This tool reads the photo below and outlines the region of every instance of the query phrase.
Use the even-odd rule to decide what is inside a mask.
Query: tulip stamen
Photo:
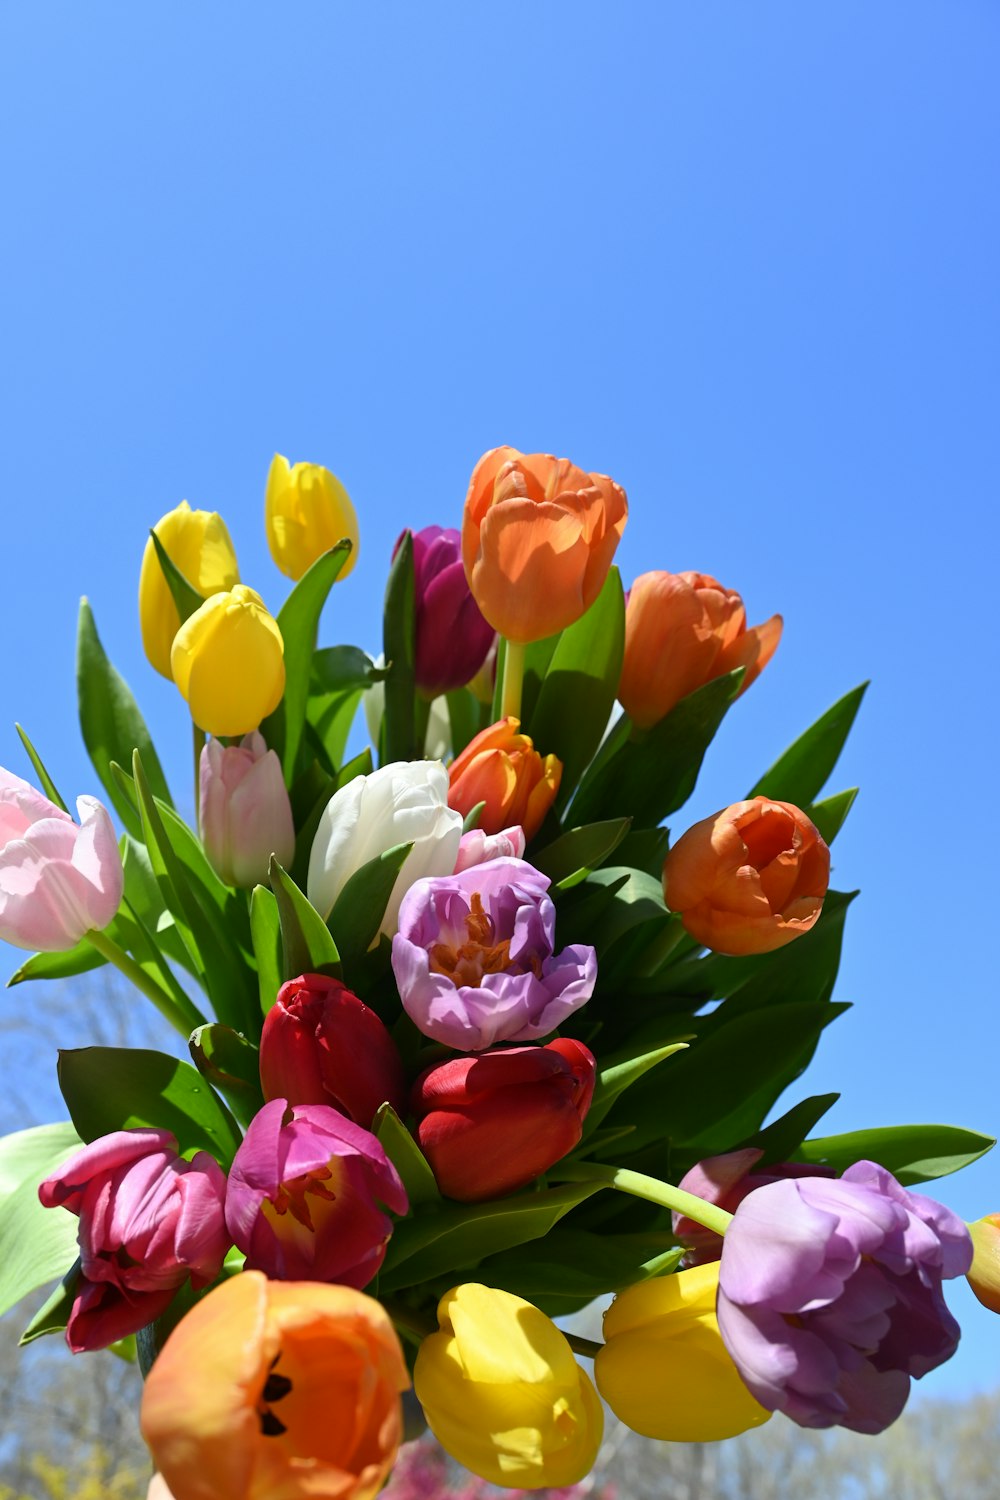
[[[333,1175],[328,1167],[320,1167],[303,1176],[281,1184],[273,1203],[274,1211],[280,1215],[291,1214],[294,1219],[310,1232],[315,1232],[315,1227],[306,1195],[311,1194],[331,1203],[336,1201],[336,1194],[324,1185]]]
[[[458,946],[445,942],[437,942],[429,949],[430,971],[448,976],[457,985],[478,986],[485,974],[510,972],[515,974],[524,972],[524,968],[512,962],[510,956],[510,938],[495,943],[496,928],[494,920],[484,909],[481,894],[475,891],[471,896],[470,909],[464,919],[468,940]],[[527,959],[527,966],[541,979],[541,965],[536,956]]]
[[[259,1413],[259,1424],[262,1435],[270,1437],[277,1437],[283,1435],[287,1430],[286,1425],[268,1408],[267,1408]]]

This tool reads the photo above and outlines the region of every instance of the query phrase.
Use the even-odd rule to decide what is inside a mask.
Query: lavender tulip
[[[449,876],[418,880],[404,898],[392,947],[392,964],[403,1006],[423,1033],[462,1052],[481,1051],[501,1041],[531,1041],[547,1036],[591,997],[596,980],[596,953],[589,945],[570,945],[555,955],[555,909],[547,893],[550,880],[523,860],[500,857]]]
[[[415,681],[423,694],[437,695],[466,685],[483,666],[495,638],[495,632],[482,615],[469,589],[461,554],[461,535],[458,530],[429,526],[413,534],[416,615],[415,622]],[[393,555],[403,538],[399,537]]]
[[[763,1407],[784,1412],[801,1426],[821,1428],[839,1425],[867,1434],[880,1433],[899,1416],[908,1398],[911,1377],[920,1377],[951,1357],[958,1343],[959,1329],[943,1301],[941,1280],[966,1273],[973,1255],[967,1226],[941,1203],[904,1189],[888,1171],[869,1161],[860,1161],[837,1180],[817,1178],[778,1181],[754,1190],[740,1204],[724,1239],[720,1268],[718,1320],[723,1339],[747,1386]]]

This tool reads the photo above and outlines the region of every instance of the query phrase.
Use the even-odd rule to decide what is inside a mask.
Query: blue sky
[[[723,727],[689,811],[691,822],[740,796],[778,752],[842,692],[869,676],[874,683],[831,790],[860,782],[862,794],[835,850],[836,882],[864,890],[850,917],[839,995],[856,1007],[829,1032],[801,1093],[842,1089],[830,1129],[934,1118],[997,1131],[995,905],[995,582],[1000,324],[997,53],[1000,15],[991,0],[681,5],[662,0],[631,3],[185,5],[8,5],[0,14],[0,160],[5,202],[0,290],[0,420],[5,437],[4,588],[0,594],[0,763],[26,771],[12,721],[22,719],[67,791],[96,789],[75,725],[73,658],[77,598],[89,594],[108,650],[136,691],[177,785],[188,773],[187,719],[175,691],[144,663],[134,600],[146,528],[183,497],[227,516],[246,579],[276,608],[286,588],[265,552],[263,486],[272,451],[328,464],[351,489],[362,523],[360,562],[329,605],[322,636],[376,647],[387,556],[402,525],[456,524],[471,465],[497,442],[561,453],[624,484],[632,511],[619,559],[626,580],[649,567],[707,570],[744,594],[752,622],[782,610],[787,633],[775,660]],[[995,1383],[997,1325],[967,1297],[955,1297],[968,1337],[954,1363],[924,1383],[942,1393]],[[1000,1208],[1000,1166],[990,1159],[939,1190],[967,1217]]]

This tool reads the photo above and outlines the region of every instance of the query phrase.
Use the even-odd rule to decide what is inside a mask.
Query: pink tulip
[[[217,739],[212,739],[203,747],[200,764],[200,827],[206,854],[217,874],[228,885],[246,889],[266,882],[271,854],[285,867],[291,862],[295,846],[295,834],[290,803],[278,757],[256,730],[246,735],[238,746],[223,747]]]
[[[112,822],[106,808],[91,795],[77,798],[79,824],[20,777],[0,767],[0,937],[16,947],[47,952],[68,951],[91,929],[104,929],[113,919],[121,902],[123,887],[122,863]]]
[[[526,845],[523,827],[515,825],[495,834],[488,834],[478,828],[464,834],[461,839],[454,874],[494,859],[504,857],[523,859]]]
[[[67,1342],[74,1352],[103,1348],[160,1317],[187,1276],[198,1289],[215,1279],[231,1244],[224,1223],[225,1175],[211,1155],[199,1151],[189,1163],[178,1155],[176,1138],[167,1130],[147,1128],[114,1132],[85,1147],[38,1187],[43,1207],[64,1207],[79,1216],[80,1278],[67,1329]]]
[[[363,1289],[380,1268],[393,1225],[378,1203],[401,1215],[408,1211],[408,1197],[397,1172],[374,1135],[324,1104],[289,1106],[284,1097],[268,1102],[253,1119],[231,1166],[226,1199],[226,1221],[234,1242],[245,1252],[247,1269],[264,1271],[271,1279],[334,1282]]]

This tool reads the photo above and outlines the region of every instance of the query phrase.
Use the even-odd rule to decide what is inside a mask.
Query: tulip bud
[[[406,1110],[406,1084],[402,1060],[381,1018],[338,980],[317,974],[304,974],[283,984],[265,1019],[260,1042],[260,1076],[265,1099],[286,1098],[290,1104],[328,1104],[367,1130],[379,1106],[387,1100],[400,1116]]]
[[[19,948],[49,952],[69,951],[90,929],[101,930],[111,922],[120,905],[123,889],[123,866],[110,814],[96,798],[83,795],[76,800],[80,825],[23,779],[0,767],[0,938]]]
[[[263,1270],[271,1279],[333,1281],[362,1289],[380,1268],[393,1225],[378,1203],[401,1215],[408,1211],[408,1197],[397,1172],[374,1135],[326,1105],[289,1105],[283,1097],[266,1103],[251,1122],[230,1168],[226,1200],[226,1222],[235,1244],[245,1252],[247,1269]]]
[[[539,829],[558,792],[562,774],[562,762],[551,753],[544,758],[535,750],[530,736],[518,733],[520,720],[510,717],[499,721],[474,737],[452,764],[449,774],[449,805],[466,817],[480,802],[484,803],[479,819],[479,828],[486,833],[495,834],[511,825],[520,825],[528,841]]]
[[[45,1208],[64,1207],[80,1217],[80,1275],[67,1327],[67,1341],[74,1352],[106,1347],[160,1317],[188,1275],[196,1288],[204,1287],[218,1275],[230,1243],[224,1224],[225,1173],[207,1152],[197,1152],[190,1163],[178,1156],[176,1138],[166,1130],[140,1129],[114,1132],[86,1146],[39,1186],[39,1199]]]
[[[603,1412],[594,1386],[575,1361],[568,1342],[552,1321],[531,1304],[509,1293],[472,1283],[456,1287],[442,1298],[438,1308],[440,1331],[423,1339],[414,1368],[414,1386],[432,1432],[449,1454],[477,1475],[501,1487],[533,1489],[573,1485],[583,1478],[594,1465],[603,1433]]]
[[[239,746],[224,747],[214,738],[203,747],[200,763],[200,828],[206,855],[219,877],[227,885],[248,889],[266,882],[271,854],[286,868],[295,852],[295,834],[291,806],[278,757],[256,730],[245,736]]]
[[[412,534],[415,587],[415,683],[426,696],[436,696],[468,684],[483,666],[495,639],[495,629],[486,621],[471,594],[461,559],[461,538],[458,530],[430,526]],[[403,538],[399,538],[393,551],[394,557]]]
[[[275,454],[268,474],[265,503],[265,518],[268,543],[273,560],[282,573],[297,581],[319,557],[345,539],[351,541],[351,550],[339,574],[339,579],[346,577],[354,566],[358,550],[359,532],[356,513],[346,490],[338,478],[323,466],[302,462],[291,466],[283,456]]]
[[[454,874],[498,858],[523,859],[526,842],[523,829],[517,824],[494,834],[487,834],[479,827],[462,835]]]
[[[438,761],[393,762],[366,776],[359,776],[335,792],[319,820],[310,855],[307,886],[309,901],[326,919],[350,876],[368,862],[399,843],[414,844],[395,881],[380,928],[390,937],[396,930],[400,902],[411,885],[420,877],[452,873],[462,834],[462,816],[447,806],[447,772]]]
[[[175,683],[188,704],[195,724],[212,735],[230,737],[246,735],[277,708],[284,692],[285,672],[281,631],[256,592],[245,585],[236,585],[231,591],[215,593],[185,621],[175,637],[171,653],[171,667]]]
[[[205,597],[233,588],[240,580],[234,548],[224,522],[218,513],[191,509],[186,500],[159,520],[153,529],[170,559],[196,592]],[[143,553],[139,587],[140,623],[144,650],[152,666],[167,679],[171,679],[171,646],[181,623],[179,614],[162,569],[151,537]]]
[[[691,827],[669,852],[662,872],[666,905],[680,915],[687,931],[699,943],[721,954],[746,955],[773,951],[811,929],[819,918],[829,881],[830,857],[827,845],[805,813],[791,804],[759,796],[733,805]]]
[[[744,604],[738,592],[726,589],[711,576],[693,572],[649,572],[637,578],[627,597],[624,659],[618,692],[620,703],[636,725],[647,728],[661,720],[682,698],[713,679],[743,666],[745,672],[740,691],[745,691],[770,661],[780,640],[783,619],[777,614],[764,624],[748,629]]]
[[[416,1138],[444,1195],[462,1202],[476,1202],[513,1192],[545,1172],[578,1144],[593,1092],[597,1068],[593,1054],[581,1043],[571,1039],[558,1039],[547,1045],[513,1048],[471,1057],[455,1058],[425,1071],[414,1084],[411,1103],[417,1120]]]
[[[569,461],[542,454],[523,454],[509,446],[488,451],[475,466],[465,504],[462,534],[462,557],[472,593],[486,620],[508,640],[524,644],[557,633],[579,619],[596,600],[605,581],[628,515],[625,492],[607,476],[583,472]]]
[[[634,1431],[653,1439],[682,1442],[706,1442],[728,1438],[766,1422],[772,1414],[756,1401],[741,1378],[721,1338],[715,1312],[719,1267],[716,1263],[641,1282],[618,1295],[603,1318],[605,1343],[595,1358],[595,1378],[599,1392],[618,1418]]]
[[[966,1276],[974,1293],[983,1305],[994,1312],[1000,1313],[1000,1213],[994,1213],[968,1225],[973,1245],[973,1263]]]

